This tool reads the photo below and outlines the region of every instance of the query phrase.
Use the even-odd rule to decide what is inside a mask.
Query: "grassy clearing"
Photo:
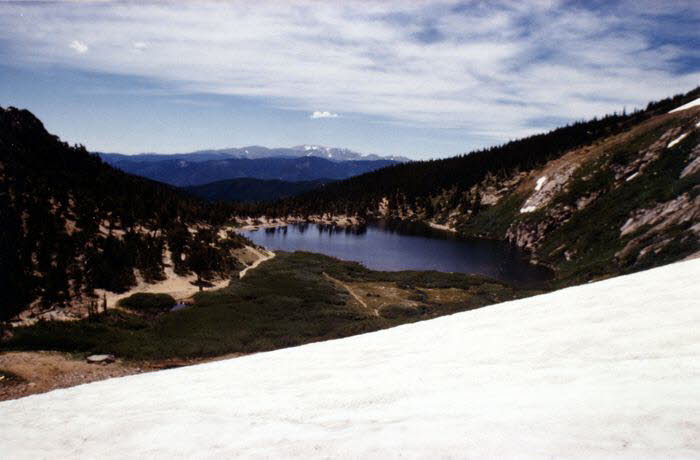
[[[53,350],[88,353],[113,353],[124,359],[149,360],[214,356],[237,352],[244,353],[263,351],[348,336],[483,306],[536,293],[532,291],[518,291],[501,283],[483,278],[434,272],[374,272],[354,263],[316,254],[298,252],[281,254],[250,272],[244,279],[232,281],[228,288],[196,294],[193,308],[164,313],[148,318],[113,310],[89,320],[74,322],[46,322],[14,330],[14,337],[4,344],[8,350]],[[372,310],[358,308],[357,303],[346,290],[324,276],[324,272],[362,292],[363,299],[377,306],[380,314],[376,317]],[[443,291],[441,296],[434,294]]]

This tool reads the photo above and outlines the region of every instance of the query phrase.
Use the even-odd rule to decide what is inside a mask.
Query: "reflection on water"
[[[245,232],[243,233],[255,243],[273,249],[289,251],[301,250],[320,253],[347,260],[358,261],[370,269],[391,271],[406,270],[434,270],[446,272],[457,272],[483,275],[517,284],[534,283],[550,279],[551,273],[546,268],[531,265],[526,260],[523,253],[512,246],[498,241],[478,239],[462,239],[450,233],[434,229],[422,223],[394,221],[376,221],[360,227],[343,227],[305,223]]]

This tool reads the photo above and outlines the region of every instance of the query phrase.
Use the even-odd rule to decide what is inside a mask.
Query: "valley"
[[[481,307],[495,303],[540,293],[541,289],[517,289],[490,279],[464,275],[433,272],[375,272],[353,262],[347,262],[321,255],[301,252],[278,252],[223,288],[196,293],[187,308],[169,312],[171,304],[159,310],[113,308],[93,317],[71,321],[44,321],[13,328],[11,337],[3,341],[3,350],[7,352],[21,351],[27,353],[47,350],[68,353],[79,362],[91,354],[111,353],[118,357],[120,363],[114,371],[133,373],[201,362],[223,356],[237,356],[360,334]],[[6,391],[8,398],[49,388],[43,380],[37,387],[22,386],[23,393]],[[4,367],[0,358],[0,370],[17,372],[15,367]],[[29,381],[33,374],[25,373],[19,377]],[[0,386],[13,384],[9,379]],[[59,368],[54,376],[62,375]],[[82,383],[76,376],[73,382]]]
[[[700,459],[700,1],[426,0],[270,1],[8,0],[0,2],[0,460],[69,459],[402,459]]]
[[[50,359],[82,361],[91,354],[114,354],[118,362],[114,372],[132,373],[266,351],[360,334],[477,308],[697,256],[700,213],[698,154],[700,107],[666,113],[696,96],[699,90],[649,105],[648,110],[574,125],[492,149],[450,159],[396,164],[280,199],[236,202],[240,190],[254,190],[251,178],[222,182],[205,201],[170,186],[119,172],[78,147],[71,147],[50,136],[29,112],[3,109],[1,139],[8,153],[3,158],[2,203],[9,217],[3,251],[4,311],[3,351],[15,353],[63,353]],[[52,386],[28,384],[5,394],[15,397]],[[181,183],[191,183],[198,174],[183,168]],[[30,375],[16,375],[0,385],[32,380]],[[285,159],[285,161],[329,161],[318,157]],[[189,161],[193,166],[219,160]],[[64,382],[81,381],[67,373]],[[245,158],[225,161],[271,161]],[[113,375],[106,371],[93,378]]]

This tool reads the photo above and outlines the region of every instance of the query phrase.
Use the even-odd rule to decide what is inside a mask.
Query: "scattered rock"
[[[97,354],[86,357],[86,361],[89,363],[94,364],[106,364],[111,363],[115,361],[115,356],[111,354]]]
[[[688,176],[692,175],[700,171],[700,145],[697,145],[691,152],[689,156],[690,163],[684,168],[680,175],[680,178],[684,178]]]

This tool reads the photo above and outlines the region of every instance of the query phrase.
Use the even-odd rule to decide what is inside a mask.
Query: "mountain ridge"
[[[243,158],[226,158],[201,161],[191,161],[180,159],[171,159],[141,162],[130,161],[118,161],[110,164],[123,171],[175,186],[195,186],[228,179],[248,178],[289,181],[293,182],[324,179],[337,180],[347,178],[400,163],[388,160],[360,160],[334,161],[314,156],[306,157],[282,157],[251,159]]]
[[[95,152],[108,163],[114,163],[124,161],[142,162],[170,160],[205,161],[219,159],[235,158],[240,159],[285,158],[296,158],[314,156],[336,161],[364,160],[368,161],[387,160],[398,162],[407,162],[412,160],[403,156],[393,155],[364,154],[345,148],[333,147],[311,144],[303,144],[298,146],[288,147],[279,147],[273,148],[257,145],[216,149],[204,149],[191,152],[168,154],[149,152],[130,155],[126,154],[102,152]]]

